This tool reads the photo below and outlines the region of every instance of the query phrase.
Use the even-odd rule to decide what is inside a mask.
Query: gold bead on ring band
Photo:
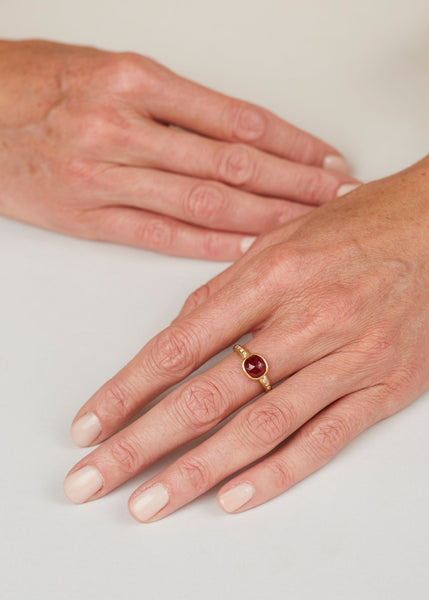
[[[242,357],[242,368],[244,372],[249,378],[260,382],[263,387],[265,392],[271,391],[271,385],[267,376],[268,368],[268,363],[261,355],[248,352],[246,349],[238,344],[236,344],[232,349]]]

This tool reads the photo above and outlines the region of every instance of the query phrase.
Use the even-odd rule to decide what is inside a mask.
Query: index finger
[[[146,405],[160,394],[173,385],[181,381],[221,350],[230,345],[266,318],[272,308],[270,301],[261,302],[261,286],[256,284],[251,274],[244,273],[227,289],[222,289],[191,314],[175,322],[149,341],[137,355],[120,371],[97,391],[94,395],[78,412],[71,426],[71,438],[78,446],[86,446],[100,442],[122,427]]]
[[[320,166],[348,174],[349,166],[344,157],[332,146],[283,120],[268,110],[250,103],[230,97],[188,80],[166,70],[167,75],[165,85],[161,86],[159,92],[145,99],[145,105],[155,119],[182,127],[210,137],[232,142],[240,142],[252,145],[262,150],[296,162]]]

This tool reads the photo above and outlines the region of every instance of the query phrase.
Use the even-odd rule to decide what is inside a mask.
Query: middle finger
[[[255,234],[270,230],[286,222],[309,212],[312,207],[284,199],[259,196],[214,181],[206,181],[153,169],[116,166],[105,172],[103,176],[107,190],[102,200],[110,204],[131,206],[167,215],[177,219],[208,228]]]

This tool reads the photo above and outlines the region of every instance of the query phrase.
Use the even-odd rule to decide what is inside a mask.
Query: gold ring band
[[[232,349],[239,354],[243,360],[242,363],[242,368],[247,377],[253,380],[260,382],[263,387],[265,392],[271,391],[271,385],[267,376],[268,368],[268,364],[265,358],[258,354],[251,353],[242,346],[236,343]]]

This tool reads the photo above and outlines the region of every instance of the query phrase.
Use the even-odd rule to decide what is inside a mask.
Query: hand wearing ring
[[[325,464],[360,432],[404,407],[429,386],[429,206],[429,158],[400,174],[363,186],[349,195],[260,237],[246,255],[191,296],[178,318],[151,341],[79,411],[72,428],[72,438],[81,445],[101,444],[74,466],[65,482],[66,493],[75,502],[98,499],[152,464],[167,453],[195,439],[200,441],[168,466],[145,481],[131,495],[128,508],[138,521],[160,520],[221,482],[217,501],[228,513],[247,510],[272,499]],[[254,356],[243,377],[236,352],[231,352],[203,372],[193,373],[223,349],[228,348],[247,333],[253,337],[244,350]],[[269,357],[272,390],[255,401],[261,391],[259,375],[267,377],[265,356]],[[176,383],[168,395],[135,420],[142,408]],[[243,361],[250,358],[238,351]],[[404,202],[404,190],[411,189]]]

